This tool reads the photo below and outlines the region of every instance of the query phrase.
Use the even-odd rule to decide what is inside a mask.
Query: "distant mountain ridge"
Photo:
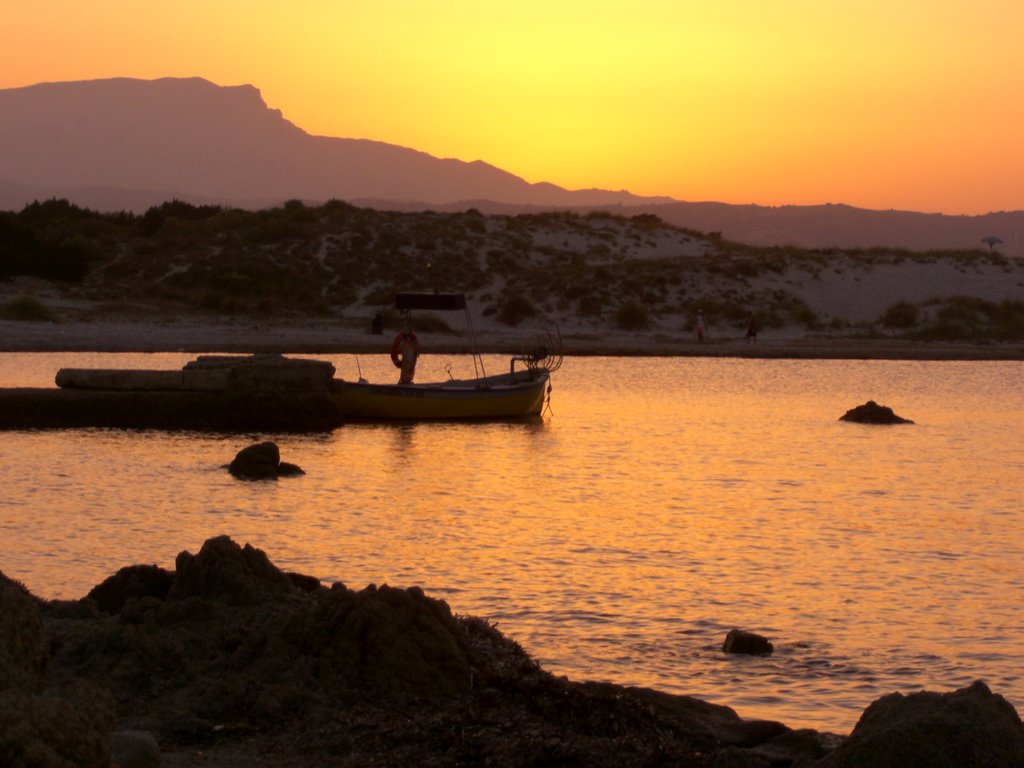
[[[0,175],[17,197],[17,186],[103,198],[116,190],[140,193],[141,197],[167,196],[249,207],[275,205],[292,198],[314,201],[360,197],[416,199],[435,204],[473,198],[544,205],[580,205],[665,201],[669,198],[640,198],[629,193],[594,190],[570,191],[548,183],[533,184],[485,163],[436,158],[419,151],[375,141],[313,136],[286,120],[279,111],[268,108],[257,89],[250,85],[221,87],[200,78],[145,80],[117,78],[69,83],[46,83],[24,88],[0,90]]]
[[[309,134],[266,105],[258,89],[250,85],[224,87],[200,78],[116,79],[43,84],[0,91],[0,209],[18,210],[31,200],[58,197],[101,211],[129,210],[139,212],[170,199],[251,208],[271,207],[293,198],[316,203],[335,198],[382,208],[460,210],[473,206],[485,212],[515,212],[548,208],[605,209],[628,215],[653,212],[667,222],[702,231],[719,231],[728,239],[759,245],[791,245],[814,248],[887,246],[915,250],[984,248],[980,238],[994,235],[1003,241],[998,250],[1008,255],[1024,256],[1024,211],[965,216],[865,210],[843,205],[766,207],[677,201],[666,197],[639,197],[626,191],[570,190],[545,182],[531,183],[484,162],[437,158],[420,151],[365,139],[331,138]]]

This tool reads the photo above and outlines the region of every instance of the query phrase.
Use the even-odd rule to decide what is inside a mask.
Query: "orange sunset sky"
[[[581,0],[289,0],[36,0],[4,3],[0,15],[0,88],[106,77],[201,76],[221,85],[254,84],[269,106],[312,134],[381,140],[445,157],[486,161],[531,181],[548,181],[570,188],[627,189],[638,194],[769,205],[841,202],[863,207],[973,214],[1024,208],[1024,2],[1020,0]]]

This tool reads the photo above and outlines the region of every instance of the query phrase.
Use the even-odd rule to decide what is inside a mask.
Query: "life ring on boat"
[[[396,368],[401,368],[403,364],[403,359],[401,353],[403,342],[407,339],[411,342],[413,359],[415,360],[420,355],[420,345],[417,337],[413,331],[404,331],[396,335],[391,346],[390,353],[391,359]]]

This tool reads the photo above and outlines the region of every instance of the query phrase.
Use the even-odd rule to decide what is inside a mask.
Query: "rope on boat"
[[[477,336],[473,324],[471,314],[467,303],[464,309],[467,325],[470,331],[472,343],[472,355],[474,366],[474,372],[477,379],[486,378],[487,375],[484,366],[483,359],[479,352]]]
[[[555,372],[561,367],[563,360],[563,343],[560,331],[556,325],[554,332],[549,328],[542,334],[535,336],[533,340],[533,346],[527,351],[522,352],[518,359],[522,359],[531,370],[542,368],[551,373]]]
[[[549,379],[547,388],[546,393],[546,399],[545,406],[541,413],[541,416],[548,414],[553,417],[553,410],[551,407],[551,401],[552,387],[551,380]]]

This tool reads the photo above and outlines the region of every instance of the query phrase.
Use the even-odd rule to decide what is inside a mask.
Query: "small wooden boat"
[[[361,379],[357,383],[336,379],[331,383],[335,401],[345,420],[469,420],[504,419],[539,415],[550,392],[550,373],[561,365],[561,356],[549,354],[547,346],[541,345],[526,353],[513,357],[507,373],[488,375],[484,372],[483,361],[476,350],[475,334],[463,294],[436,293],[398,293],[395,297],[396,308],[407,314],[413,310],[464,310],[473,338],[474,367],[480,374],[477,378],[425,383],[374,384]],[[398,351],[404,336],[411,335],[408,330],[396,336],[391,352],[395,366],[403,369],[402,379],[406,378],[409,362],[400,358]],[[522,369],[516,370],[516,362],[522,363]]]
[[[541,368],[528,369],[474,379],[421,384],[387,385],[335,380],[332,384],[335,402],[346,420],[402,420],[501,419],[539,415],[543,407],[550,377],[548,370]]]

